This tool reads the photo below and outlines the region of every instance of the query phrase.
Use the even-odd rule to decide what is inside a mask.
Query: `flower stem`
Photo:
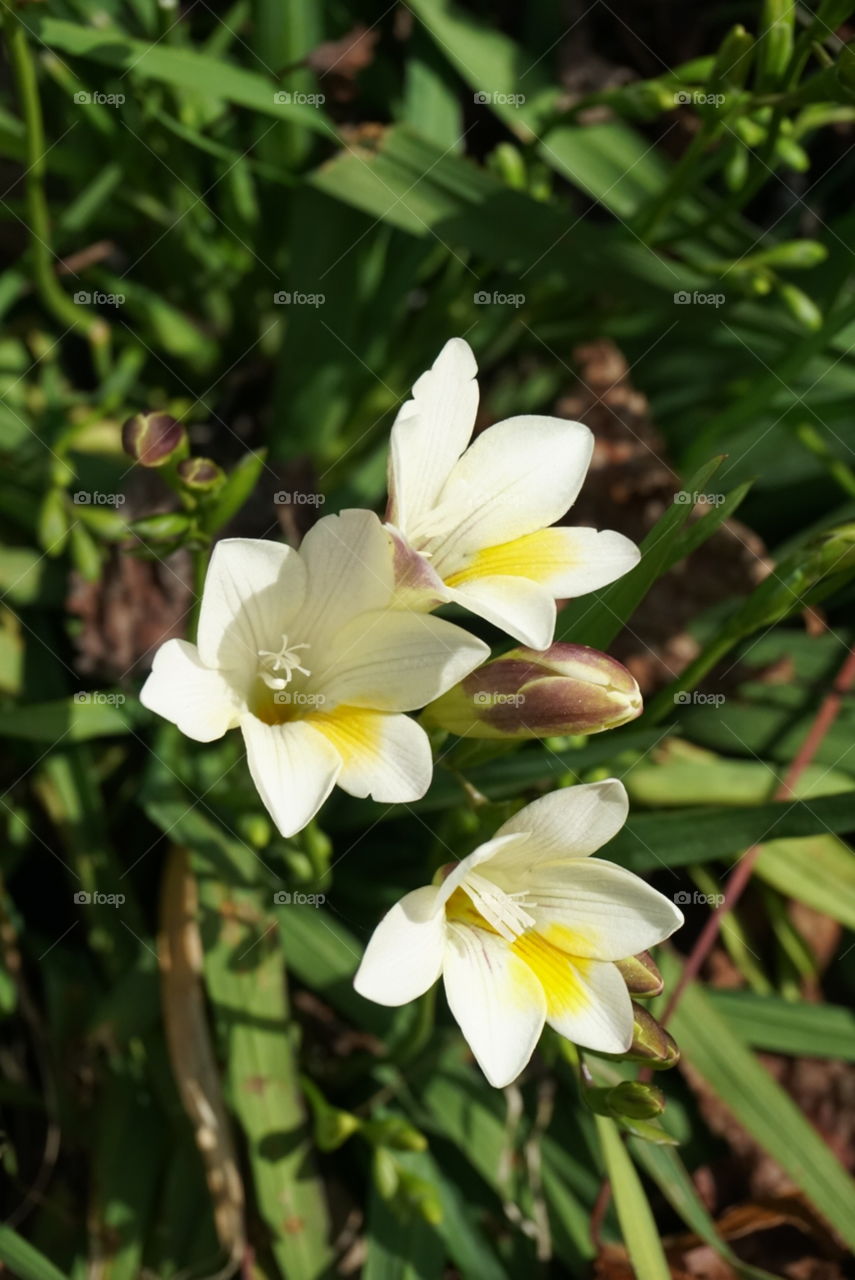
[[[23,24],[4,0],[3,21],[9,56],[17,86],[25,133],[25,167],[24,176],[34,282],[43,303],[61,324],[88,338],[98,375],[103,379],[109,370],[109,330],[105,322],[74,303],[61,288],[54,273],[49,211],[45,189],[47,151],[35,67]]]

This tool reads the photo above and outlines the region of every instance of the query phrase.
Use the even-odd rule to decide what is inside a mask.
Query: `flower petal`
[[[429,547],[435,568],[442,578],[465,568],[471,557],[485,548],[503,544],[549,526],[565,514],[573,504],[585,477],[593,449],[593,435],[583,424],[550,417],[520,416],[495,424],[478,437],[455,466],[431,517],[438,533]]]
[[[469,442],[474,426],[478,403],[477,366],[469,345],[463,339],[454,338],[446,343],[431,369],[422,375],[413,386],[412,398],[401,407],[392,429],[388,474],[389,498],[388,519],[408,534],[417,520],[433,506],[455,463]]]
[[[433,763],[429,740],[426,733],[416,722],[405,715],[384,713],[340,705],[334,712],[311,716],[309,721],[333,746],[342,760],[342,769],[337,780],[339,786],[351,795],[387,803],[402,803],[422,798],[432,779]]]
[[[445,950],[446,926],[444,914],[437,906],[438,890],[431,885],[406,894],[382,919],[372,935],[354,979],[354,987],[359,994],[382,1005],[395,1007],[404,1004],[424,994],[439,979]]]
[[[156,652],[151,671],[140,692],[140,700],[144,706],[173,723],[188,737],[201,742],[211,742],[239,723],[241,703],[237,693],[220,673],[207,667],[202,663],[196,646],[180,639],[170,639]]]
[[[383,608],[390,602],[394,588],[393,549],[391,536],[372,511],[351,509],[320,519],[306,534],[301,545],[300,554],[306,566],[308,578],[305,606],[295,624],[295,633],[311,642],[312,670],[340,629],[363,611]]]
[[[249,768],[259,794],[281,834],[286,837],[296,834],[314,817],[331,791],[342,768],[341,758],[331,743],[305,720],[270,725],[247,713],[240,721],[246,745]]]
[[[527,578],[538,584],[556,598],[567,598],[579,596],[608,584],[633,568],[641,558],[639,548],[622,534],[608,530],[602,531],[586,528],[570,528],[553,526],[477,552],[463,569],[446,577],[446,586],[454,588],[485,577],[510,576]]]
[[[593,960],[572,960],[566,957],[566,975],[558,981],[552,980],[546,989],[547,1010],[545,1019],[553,1029],[574,1043],[596,1051],[608,1053],[624,1053],[630,1048],[633,1036],[633,1018],[631,1000],[624,980],[614,965]]]
[[[449,591],[449,598],[534,649],[542,650],[549,647],[553,639],[556,617],[555,600],[547,590],[523,577],[499,576],[470,580]]]
[[[529,804],[498,829],[496,836],[530,832],[527,846],[516,848],[494,864],[501,870],[514,870],[526,876],[543,863],[586,857],[611,840],[623,826],[628,814],[628,797],[623,785],[618,779],[608,779],[600,782],[578,785],[551,792]]]
[[[671,935],[683,922],[682,914],[672,901],[633,873],[613,863],[595,857],[588,859],[576,858],[560,864],[533,867],[526,882],[527,900],[522,904],[536,920],[536,928],[542,932],[549,930],[557,945],[572,955],[606,961],[622,960],[652,947]]]
[[[327,668],[314,670],[308,687],[323,694],[325,709],[331,709],[338,703],[396,712],[414,710],[427,704],[467,675],[489,656],[489,647],[458,626],[426,614],[388,609],[367,612],[354,619],[330,641]]]
[[[206,666],[236,671],[245,670],[250,678],[255,673],[258,650],[264,648],[277,649],[290,622],[302,605],[306,586],[306,574],[298,552],[277,542],[253,539],[227,539],[216,543],[204,585],[198,630],[199,653]]]
[[[543,987],[531,969],[500,937],[483,929],[449,924],[446,956],[443,968],[444,983],[449,1006],[488,1081],[496,1087],[504,1087],[516,1079],[528,1062],[535,1048],[544,1024],[546,1001]]]
[[[394,553],[395,592],[393,602],[394,608],[406,608],[428,612],[450,599],[449,592],[426,558],[413,548],[400,531],[391,524],[384,525],[392,537]]]

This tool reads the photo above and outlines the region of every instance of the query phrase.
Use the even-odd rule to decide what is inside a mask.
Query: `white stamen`
[[[302,666],[297,655],[299,651],[310,648],[309,643],[302,643],[289,646],[287,635],[283,635],[279,651],[258,650],[258,657],[262,660],[259,674],[266,685],[273,690],[279,691],[285,689],[291,680],[295,670],[308,677],[312,672]],[[281,671],[283,675],[275,674]]]
[[[461,885],[483,917],[502,938],[511,943],[520,935],[535,925],[535,920],[516,899],[520,897],[526,897],[525,892],[509,894],[500,889],[490,880],[476,872],[471,872]]]

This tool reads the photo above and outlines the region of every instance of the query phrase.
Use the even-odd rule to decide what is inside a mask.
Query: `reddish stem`
[[[719,934],[725,914],[733,909],[747,886],[762,845],[758,843],[747,850],[728,879],[722,901],[708,918],[685,963],[680,977],[672,993],[661,1021],[663,1025],[669,1020],[678,1004],[687,985],[697,977]],[[774,793],[774,799],[780,800],[794,796],[794,788],[802,773],[812,761],[840,710],[843,698],[855,682],[855,649],[850,649],[831,690],[823,701],[802,746],[789,767],[783,780]]]

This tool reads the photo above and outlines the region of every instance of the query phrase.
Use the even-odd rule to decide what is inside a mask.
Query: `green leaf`
[[[613,1121],[603,1116],[596,1116],[596,1125],[607,1173],[610,1180],[623,1239],[637,1280],[670,1280],[670,1271],[661,1243],[658,1229],[640,1178],[621,1138],[619,1129]]]
[[[47,1258],[9,1227],[5,1225],[0,1225],[0,1260],[9,1267],[13,1275],[20,1280],[69,1280]]]
[[[845,832],[855,828],[855,794],[847,793],[805,802],[780,802],[728,809],[709,807],[631,816],[623,830],[604,849],[604,856],[642,874],[660,868],[702,863],[718,858],[733,859],[754,843],[762,843],[770,837],[787,838],[812,836],[820,832]]]
[[[321,111],[313,106],[276,100],[282,89],[276,81],[220,58],[211,57],[186,47],[171,46],[163,42],[150,43],[130,38],[117,28],[96,28],[30,12],[19,18],[35,42],[76,57],[86,58],[141,77],[161,81],[183,91],[192,91],[214,99],[225,100],[335,138],[335,132]]]
[[[686,1058],[750,1134],[779,1164],[849,1245],[855,1247],[855,1184],[796,1105],[742,1043],[699,986],[690,983],[669,1024]],[[670,972],[666,979],[669,985],[676,979],[676,965],[672,962],[662,967]]]
[[[0,712],[0,736],[59,745],[132,732],[135,725],[142,722],[146,716],[137,700],[116,691],[97,691],[76,694],[71,697],[43,703],[23,704]]]
[[[833,835],[823,834],[801,839],[783,839],[771,841],[763,845],[755,865],[755,874],[786,896],[799,901],[855,930],[855,854],[847,844]]]
[[[711,991],[706,994],[708,1000],[742,1042],[752,1048],[798,1056],[824,1057],[855,1061],[855,1011],[839,1006],[786,1000],[772,995],[759,996],[747,991]]]

